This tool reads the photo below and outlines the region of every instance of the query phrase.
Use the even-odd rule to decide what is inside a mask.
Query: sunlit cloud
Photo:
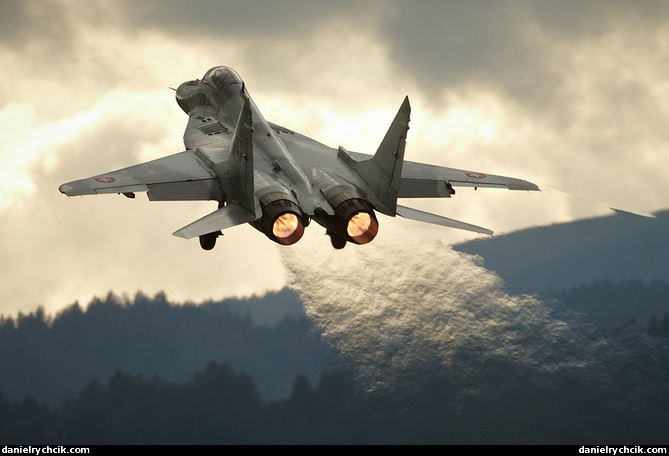
[[[43,2],[31,0],[3,5],[0,21],[0,213],[12,222],[3,224],[7,239],[30,235],[34,241],[7,242],[1,247],[9,284],[0,293],[19,307],[77,299],[118,286],[128,293],[145,286],[148,293],[163,289],[180,298],[254,293],[281,286],[285,274],[277,249],[247,225],[228,233],[210,256],[203,258],[196,243],[172,239],[171,232],[211,211],[210,205],[153,203],[101,197],[68,200],[56,191],[60,183],[182,151],[186,116],[176,105],[171,87],[202,76],[211,66],[230,65],[242,75],[254,100],[267,119],[310,136],[329,146],[373,154],[404,97],[408,95],[413,108],[406,159],[527,179],[542,186],[542,194],[524,194],[505,191],[461,189],[453,200],[411,201],[406,204],[493,229],[496,233],[599,215],[613,207],[645,213],[669,207],[669,156],[664,152],[669,141],[669,110],[666,106],[669,43],[663,4],[592,2],[588,6],[549,2],[500,2],[483,9],[479,3],[331,2],[188,2]],[[108,255],[104,279],[85,280],[86,268],[97,264],[88,256],[93,246],[106,255],[125,248],[126,256]],[[190,264],[180,275],[155,258],[158,251],[170,252],[172,262]],[[38,264],[44,286],[28,291],[30,265]],[[100,228],[88,219],[112,215],[117,226]],[[379,237],[383,238],[386,225],[405,221],[381,217]],[[127,267],[127,257],[142,258],[147,267]],[[325,238],[308,226],[304,239]],[[472,234],[438,235],[458,239]]]
[[[54,121],[48,121],[38,125],[34,106],[26,104],[12,104],[5,107],[0,113],[0,139],[2,143],[0,162],[0,210],[7,207],[16,199],[30,198],[36,190],[31,174],[35,165],[39,161],[39,166],[48,171],[58,159],[54,152],[65,144],[111,118],[135,117],[138,125],[146,125],[146,118],[154,118],[158,113],[165,118],[164,102],[154,93],[135,93],[124,91],[114,91],[105,95],[92,110]],[[101,151],[90,151],[92,155],[97,155]],[[144,153],[145,157],[150,154]]]

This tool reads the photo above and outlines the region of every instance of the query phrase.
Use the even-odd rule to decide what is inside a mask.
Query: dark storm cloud
[[[93,61],[90,49],[82,51],[76,44],[87,39],[85,34],[112,30],[142,44],[150,31],[184,43],[198,42],[197,47],[207,47],[211,58],[189,77],[195,77],[214,64],[240,65],[233,57],[235,50],[249,56],[244,72],[249,82],[294,92],[296,83],[309,88],[315,80],[323,80],[324,61],[351,37],[368,36],[384,49],[390,66],[399,79],[412,82],[429,100],[437,112],[449,106],[448,94],[492,93],[553,125],[568,126],[594,120],[594,129],[617,120],[605,117],[622,106],[633,106],[633,111],[653,108],[657,94],[637,75],[624,75],[630,70],[641,72],[662,72],[662,41],[656,38],[668,24],[669,6],[666,2],[554,1],[429,1],[409,2],[397,0],[363,2],[347,1],[231,1],[197,0],[189,2],[149,0],[141,2],[126,0],[110,3],[97,1],[72,4],[64,0],[5,2],[0,36],[6,44],[23,49],[53,68],[55,78],[82,78],[81,71],[108,87],[128,81],[128,75],[108,61]],[[595,102],[607,105],[590,120],[572,114],[581,104]],[[601,71],[601,63],[579,58],[585,45],[589,53],[602,49],[595,57],[613,60]],[[335,38],[326,46],[318,47],[312,44],[326,32]],[[625,55],[636,55],[641,48],[651,56],[644,61],[628,60]],[[303,96],[311,97],[328,90],[328,85],[316,87]],[[371,57],[361,49],[350,62]],[[615,137],[606,149],[622,141]],[[369,80],[360,80],[362,86],[374,83]],[[618,38],[617,46],[605,48]]]
[[[669,6],[666,2],[624,2],[594,1],[590,2],[512,1],[493,2],[427,1],[414,2],[396,1],[362,2],[346,1],[231,1],[197,0],[188,2],[159,0],[77,3],[75,8],[65,8],[67,1],[11,1],[3,3],[0,36],[5,43],[20,47],[32,42],[42,42],[46,49],[72,50],[83,26],[99,28],[116,28],[133,37],[140,31],[152,30],[173,37],[210,39],[214,42],[225,38],[261,44],[255,51],[259,60],[278,49],[270,46],[281,43],[291,48],[290,55],[324,29],[336,23],[342,34],[371,33],[386,47],[392,63],[401,74],[410,76],[428,93],[438,93],[445,89],[481,87],[495,90],[516,100],[536,104],[559,101],[570,69],[557,49],[583,40],[594,39],[617,30],[624,31],[642,25],[644,30],[661,29],[667,22]],[[221,48],[221,59],[225,60],[226,50]]]
[[[233,36],[242,39],[256,39],[259,35],[269,39],[286,34],[299,37],[320,26],[334,16],[352,18],[356,12],[368,9],[359,2],[351,1],[275,1],[258,0],[238,1],[198,0],[186,2],[177,1],[169,2],[158,0],[151,0],[140,2],[125,0],[121,4],[133,26],[143,26],[167,31],[208,36]]]
[[[84,2],[65,0],[5,0],[0,7],[0,42],[19,48],[26,47],[29,43],[43,41],[55,48],[72,45],[84,28],[92,28],[101,33],[106,28],[118,28],[131,36],[151,29],[172,36],[182,36],[184,40],[200,37],[218,39],[225,37],[254,40],[259,38],[274,39],[281,35],[296,38],[303,37],[327,23],[330,19],[340,17],[350,22],[362,22],[369,14],[371,18],[381,12],[382,2],[365,3],[343,0],[335,2],[318,0],[307,2],[299,0],[283,1],[250,0],[244,1],[194,0],[187,2],[178,1],[148,0],[141,2],[122,0],[111,2],[96,0]]]
[[[171,35],[223,37],[257,41],[294,40],[291,45],[299,47],[315,33],[339,19],[343,34],[374,33],[387,48],[389,55],[399,71],[409,74],[427,91],[437,91],[444,87],[493,87],[515,98],[529,99],[538,103],[553,99],[569,75],[554,48],[589,39],[595,39],[616,30],[626,30],[643,24],[644,29],[662,28],[667,22],[669,6],[666,2],[624,2],[594,1],[590,2],[514,1],[491,2],[431,1],[410,2],[400,1],[367,2],[337,1],[266,1],[224,2],[209,0],[186,2],[145,1],[135,2],[129,0],[116,5],[126,29],[151,28]]]
[[[0,9],[0,42],[13,47],[20,47],[28,41],[44,36],[55,36],[57,31],[62,33],[68,26],[67,21],[62,21],[60,12],[55,2],[47,0],[40,2],[16,0],[7,0],[2,2]]]
[[[596,40],[609,33],[632,31],[643,23],[643,32],[666,26],[669,9],[667,2],[620,2],[598,1],[591,2],[513,1],[492,2],[486,1],[461,2],[457,1],[424,1],[420,2],[398,2],[393,20],[383,23],[381,30],[384,40],[389,44],[395,64],[403,71],[409,73],[427,90],[438,92],[441,88],[482,87],[495,90],[515,100],[538,105],[548,102],[559,102],[564,93],[564,84],[573,76],[568,54],[560,53],[566,47],[586,40]]]
[[[24,52],[38,52],[40,56],[46,59],[60,57],[69,52],[76,46],[78,34],[82,25],[98,26],[102,24],[112,22],[116,15],[104,2],[98,1],[76,2],[75,8],[66,0],[4,0],[0,6],[0,45],[5,45],[11,50],[18,50]]]

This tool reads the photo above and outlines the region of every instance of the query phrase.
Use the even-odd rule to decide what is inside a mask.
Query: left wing
[[[404,160],[398,196],[400,198],[419,198],[450,197],[454,192],[453,187],[472,187],[505,188],[511,190],[539,191],[539,187],[533,183],[520,179],[478,172],[438,166]],[[359,161],[369,158],[368,154],[349,152],[349,154]]]
[[[540,191],[539,187],[533,183],[520,179],[466,170],[438,166],[404,160],[397,198],[422,198],[449,197],[454,194],[453,187],[474,187],[505,188],[511,190]],[[283,132],[283,141],[289,145],[291,150],[300,157],[299,162],[302,167],[308,170],[321,166],[325,162],[315,161],[313,157],[317,155],[329,154],[333,156],[338,155],[337,149],[330,148],[310,138],[275,124],[271,126],[278,132]],[[349,156],[359,163],[371,159],[372,155],[357,152],[345,151]],[[328,166],[337,167],[336,161],[329,161]]]
[[[511,190],[539,191],[539,186],[524,180],[478,172],[456,169],[406,161],[404,165],[401,182],[399,196],[404,198],[437,197],[449,197],[454,192],[451,187],[474,187],[505,188]]]
[[[415,162],[405,160],[401,165],[401,173],[399,181],[399,187],[392,196],[393,204],[386,204],[386,215],[398,215],[402,217],[428,223],[491,235],[492,231],[486,228],[434,214],[395,204],[396,198],[449,198],[456,193],[454,187],[475,187],[503,188],[514,190],[539,191],[539,187],[531,182],[514,178]],[[379,205],[379,198],[371,199],[381,185],[372,185],[375,179],[365,179],[359,171],[362,163],[372,162],[375,156],[354,152],[349,152],[340,147],[339,150],[330,148],[307,137],[274,124],[275,131],[282,134],[282,139],[298,159],[301,167],[313,175],[316,169],[325,167],[343,175],[349,170],[354,169],[372,192],[366,194],[377,210],[383,209],[383,205]],[[408,117],[408,106],[406,100],[392,125],[399,124],[396,129],[400,133],[393,136],[393,143],[398,146],[378,148],[388,158],[402,161],[404,149],[404,131]],[[387,171],[384,177],[386,186],[394,187],[390,175]],[[388,169],[397,170],[394,164]]]
[[[217,178],[208,168],[201,163],[197,150],[182,152],[152,161],[83,179],[78,180],[61,185],[58,189],[67,196],[102,194],[123,194],[130,197],[134,197],[134,192],[142,192],[147,191],[149,199],[153,201],[206,200],[221,200],[221,192]]]

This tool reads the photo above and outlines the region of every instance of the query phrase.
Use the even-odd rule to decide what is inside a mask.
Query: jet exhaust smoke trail
[[[600,438],[611,438],[623,424],[611,421],[622,415],[628,421],[650,419],[634,415],[633,411],[644,409],[651,415],[656,412],[666,418],[667,413],[657,409],[657,398],[669,391],[664,367],[649,372],[649,366],[667,366],[667,352],[637,331],[612,337],[593,328],[580,316],[552,302],[545,302],[533,296],[515,296],[507,293],[500,278],[483,267],[480,258],[457,252],[435,236],[397,231],[392,235],[380,236],[367,246],[350,246],[340,251],[304,243],[282,251],[289,283],[302,297],[307,315],[320,327],[325,338],[353,370],[359,383],[366,391],[393,398],[399,404],[429,404],[454,411],[490,409],[497,403],[501,415],[510,407],[526,407],[516,413],[525,416],[528,407],[541,408],[541,417],[550,416],[553,421],[550,427],[573,437],[584,429],[583,422],[597,422]],[[435,381],[445,380],[451,393],[437,406],[429,392]]]
[[[288,272],[289,284],[301,294],[305,303],[305,311],[322,329],[326,338],[356,369],[370,388],[393,388],[392,382],[403,372],[423,371],[456,365],[463,351],[476,352],[481,365],[494,358],[506,358],[520,364],[530,364],[545,369],[566,369],[589,362],[590,356],[580,359],[555,357],[552,351],[573,343],[577,336],[571,326],[554,316],[555,311],[533,297],[508,295],[500,278],[484,268],[476,257],[456,252],[437,238],[410,242],[411,235],[379,239],[365,247],[352,246],[340,252],[332,250],[320,251],[317,257],[304,254],[295,249],[284,252],[284,261]],[[459,366],[469,371],[475,366]]]

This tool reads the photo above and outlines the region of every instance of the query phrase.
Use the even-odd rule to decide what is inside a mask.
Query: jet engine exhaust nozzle
[[[294,244],[300,240],[304,233],[305,225],[302,212],[297,204],[290,200],[286,199],[274,199],[262,207],[263,217],[252,224],[270,239],[282,245],[290,245]]]
[[[330,199],[331,204],[335,207],[335,215],[318,214],[313,217],[315,221],[327,228],[327,233],[331,238],[334,249],[342,249],[348,242],[361,245],[371,242],[377,234],[379,229],[379,225],[372,206],[368,201],[356,196],[351,197],[351,193],[342,193]]]
[[[272,226],[272,231],[273,239],[277,242],[284,245],[291,245],[297,242],[302,236],[304,232],[304,226],[300,218],[294,212],[284,212],[275,219]]]
[[[347,225],[347,233],[351,240],[353,242],[357,244],[365,244],[370,242],[374,239],[378,232],[379,224],[373,212],[364,212],[362,211],[354,213],[348,220]]]

